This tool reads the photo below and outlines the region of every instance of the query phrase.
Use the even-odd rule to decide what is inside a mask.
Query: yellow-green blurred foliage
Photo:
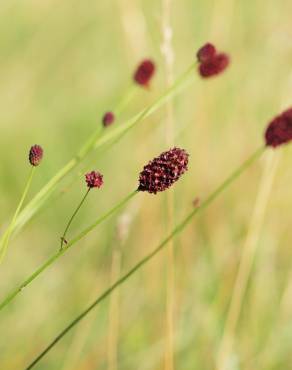
[[[102,114],[116,105],[131,84],[133,69],[142,58],[151,57],[157,62],[157,74],[149,91],[140,90],[115,124],[121,124],[164,92],[164,64],[161,52],[161,2],[156,0],[0,0],[0,156],[0,228],[1,234],[14,212],[29,171],[26,155],[31,144],[41,144],[45,151],[44,163],[37,169],[29,198],[76,153],[88,136],[100,123]],[[191,210],[194,197],[204,198],[234,169],[263,142],[263,131],[269,119],[292,103],[292,4],[290,0],[172,0],[172,18],[175,76],[179,76],[195,59],[196,50],[206,41],[211,41],[231,55],[232,65],[224,75],[205,81],[198,79],[173,101],[176,145],[186,148],[190,154],[189,172],[174,188],[176,222]],[[109,284],[113,250],[121,248],[121,270],[125,271],[150,250],[166,235],[165,195],[138,194],[123,211],[94,231],[34,282],[14,301],[0,313],[0,370],[20,370],[78,313]],[[214,369],[234,282],[246,237],[251,227],[251,220],[266,159],[265,155],[188,227],[175,241],[175,356],[176,370]],[[288,146],[276,152],[279,161],[259,236],[256,256],[235,334],[229,369],[262,370],[291,369],[292,307],[291,263],[292,147]],[[111,148],[93,153],[61,184],[51,200],[11,243],[7,257],[0,269],[0,287],[1,299],[58,248],[60,234],[85,190],[82,174],[87,170],[98,169],[104,174],[105,187],[92,193],[73,224],[69,234],[74,235],[136,187],[138,174],[145,162],[166,149],[165,132],[165,107],[139,125]],[[165,283],[166,254],[162,253],[134,276],[120,289],[118,317],[118,370],[164,369],[165,335]],[[37,369],[86,370],[108,369],[109,300],[107,300],[61,342],[39,365]],[[121,244],[116,230],[128,227],[128,236]]]

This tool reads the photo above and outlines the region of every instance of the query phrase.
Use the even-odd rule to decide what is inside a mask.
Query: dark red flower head
[[[269,146],[276,147],[283,144],[287,143],[292,140],[292,107],[274,118],[269,124],[267,128],[265,133],[265,137],[266,145]]]
[[[218,53],[214,45],[210,43],[207,43],[199,49],[197,53],[197,57],[199,64],[198,70],[200,75],[204,78],[208,78],[219,74],[223,72],[228,66],[230,62],[230,59],[228,55],[224,53]]]
[[[92,171],[88,173],[85,176],[86,181],[87,185],[90,189],[95,187],[100,188],[103,184],[103,175],[100,173],[96,171]]]
[[[140,174],[139,179],[139,184],[138,191],[145,191],[156,194],[158,192],[164,191],[171,186],[187,171],[188,160],[189,154],[183,149],[178,148],[174,148],[164,152],[144,166],[143,170]]]
[[[202,62],[199,66],[199,72],[202,78],[208,78],[219,74],[223,72],[228,66],[230,62],[229,56],[227,54],[223,53],[219,53],[204,62]]]
[[[209,60],[214,57],[216,53],[216,49],[214,45],[210,43],[207,43],[199,49],[197,53],[197,58],[200,63],[207,62],[205,61]]]
[[[155,65],[151,60],[147,59],[140,63],[134,75],[134,79],[136,83],[142,86],[146,87],[148,86],[150,81],[154,74],[155,70]]]
[[[29,153],[29,161],[32,166],[38,166],[40,163],[43,157],[43,151],[42,147],[38,145],[35,145],[31,147]]]
[[[114,113],[109,111],[105,113],[102,120],[104,127],[110,126],[113,122],[114,124],[115,117]]]

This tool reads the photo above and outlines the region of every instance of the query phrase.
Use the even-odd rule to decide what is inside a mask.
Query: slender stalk
[[[181,232],[190,222],[194,216],[205,209],[245,171],[249,167],[259,158],[264,151],[266,147],[260,147],[218,187],[209,196],[199,207],[197,207],[190,212],[181,223],[177,225],[167,237],[151,252],[142,259],[131,269],[107,289],[79,315],[63,330],[55,338],[33,361],[25,370],[30,370],[60,341],[63,337],[101,302],[106,298],[117,288],[124,283],[137,271],[158,254],[167,245],[170,240]]]
[[[88,188],[88,189],[85,194],[82,198],[81,202],[79,204],[72,215],[68,222],[63,234],[61,238],[61,244],[60,249],[62,249],[64,243],[67,244],[66,237],[66,235],[71,224],[73,220],[77,214],[84,202],[88,195],[91,188]]]
[[[85,229],[68,243],[68,244],[52,256],[44,263],[37,269],[25,280],[16,288],[10,292],[7,296],[0,304],[0,311],[9,303],[26,287],[50,266],[72,247],[77,242],[88,234],[96,227],[121,208],[137,193],[136,189],[135,191],[131,193],[127,196],[120,202],[98,219],[92,224]]]
[[[232,351],[235,332],[242,308],[246,291],[257,249],[258,243],[262,228],[268,202],[269,201],[278,161],[275,161],[275,152],[270,152],[267,158],[261,180],[257,197],[246,240],[243,247],[238,270],[232,292],[221,342],[219,347],[216,365],[216,370],[224,370],[228,368],[228,362]]]
[[[174,370],[175,366],[174,349],[175,302],[175,272],[174,249],[174,239],[170,239],[167,249],[167,259],[162,259],[166,270],[166,311],[165,313],[166,323],[165,357],[164,370]],[[161,50],[164,58],[165,70],[165,84],[167,88],[173,84],[174,53],[172,40],[171,13],[172,0],[161,0],[162,12],[162,31],[163,41],[161,46]],[[169,100],[166,105],[166,121],[165,136],[168,147],[174,147],[174,109],[172,100]],[[166,220],[166,228],[168,234],[175,226],[174,218],[175,214],[174,205],[174,193],[173,190],[166,192],[166,211],[167,215]]]
[[[11,222],[6,231],[1,239],[0,248],[0,264],[1,264],[6,254],[11,234],[13,230],[15,223],[15,222],[23,204],[29,190],[33,177],[35,170],[35,166],[32,166],[30,172],[29,176],[22,195]]]
[[[33,217],[42,206],[45,202],[50,196],[60,181],[72,170],[77,166],[78,162],[77,157],[73,158],[45,185],[24,208],[17,218],[13,232],[15,229],[15,234],[20,231],[25,224]]]
[[[170,88],[165,91],[163,95],[159,97],[156,101],[126,122],[122,125],[118,125],[109,130],[106,130],[98,128],[81,149],[74,158],[69,161],[37,194],[27,205],[19,215],[16,220],[14,227],[12,231],[19,232],[24,225],[34,216],[45,203],[61,180],[81,162],[92,150],[96,150],[109,143],[112,145],[126,134],[130,130],[161,107],[172,97],[178,94],[181,90],[185,88],[190,81],[190,77],[195,75],[194,70],[195,63],[193,63],[176,81]]]
[[[132,84],[129,86],[123,97],[120,101],[119,103],[114,110],[114,113],[117,115],[121,114],[124,109],[132,100],[137,92],[137,88],[136,85]]]
[[[96,142],[95,149],[98,149],[107,143],[111,142],[115,143],[119,140],[131,129],[143,120],[148,117],[172,98],[178,94],[181,90],[187,86],[190,81],[190,77],[194,75],[194,68],[197,63],[193,63],[174,83],[170,88],[166,90],[164,94],[160,97],[152,104],[146,108],[129,120],[124,124],[120,126],[116,126],[110,131]]]
[[[118,354],[119,320],[120,307],[119,300],[119,290],[116,290],[111,296],[109,306],[109,318],[108,339],[107,343],[108,343],[107,353],[108,361],[108,370],[118,370]],[[110,281],[112,285],[120,276],[121,264],[121,258],[122,254],[121,252],[120,245],[117,245],[114,249],[112,257],[111,268],[111,274]]]

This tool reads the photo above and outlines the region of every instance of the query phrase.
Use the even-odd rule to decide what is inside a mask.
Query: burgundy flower
[[[188,160],[189,154],[183,149],[178,148],[174,148],[164,152],[144,166],[143,170],[140,174],[139,179],[139,184],[138,191],[145,191],[156,194],[158,192],[164,191],[171,186],[187,171]]]
[[[142,86],[146,87],[148,86],[151,79],[152,78],[155,71],[155,67],[154,63],[151,60],[147,59],[140,63],[134,75],[134,79],[136,83]]]
[[[38,166],[40,163],[43,157],[43,151],[42,147],[38,145],[35,145],[31,147],[29,153],[29,161],[32,166]]]
[[[103,175],[96,171],[92,171],[88,173],[85,176],[86,181],[87,185],[90,189],[95,187],[100,188],[103,184]]]
[[[114,113],[109,111],[105,113],[102,120],[104,127],[110,126],[114,121],[115,120],[115,116]]]
[[[197,58],[200,63],[206,62],[207,61],[214,57],[216,53],[216,49],[214,45],[210,43],[207,43],[199,49],[197,53]]]
[[[287,143],[292,140],[292,107],[274,118],[269,124],[267,128],[265,133],[265,137],[266,145],[269,146],[276,147],[283,144]]]
[[[230,62],[229,56],[227,54],[223,53],[219,53],[214,56],[201,63],[199,66],[199,72],[202,78],[208,78],[219,74],[223,72],[228,66]]]

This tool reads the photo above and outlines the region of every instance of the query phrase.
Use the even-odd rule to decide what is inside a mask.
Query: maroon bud
[[[154,63],[150,60],[146,59],[147,60],[142,61],[138,67],[134,75],[134,79],[136,83],[142,86],[147,87],[148,87],[150,81],[155,71],[155,67]]]
[[[38,145],[35,145],[31,147],[29,153],[29,161],[32,166],[38,166],[40,163],[43,157],[43,151],[42,147]]]
[[[110,126],[115,120],[115,116],[113,112],[106,112],[104,115],[102,120],[104,127]]]
[[[138,191],[145,191],[156,194],[158,192],[164,191],[175,183],[180,177],[183,173],[187,171],[188,160],[189,154],[183,149],[178,148],[174,148],[164,152],[144,166],[143,170],[140,174],[139,179],[139,184]]]
[[[266,145],[269,146],[276,147],[283,144],[287,143],[292,140],[292,107],[274,118],[269,124],[265,133],[265,137]]]
[[[86,181],[87,185],[90,189],[95,187],[100,188],[103,184],[103,175],[96,171],[92,171],[88,173],[85,176]]]
[[[197,54],[197,58],[200,63],[206,62],[207,61],[214,57],[216,53],[216,49],[214,45],[210,43],[206,43],[205,45],[198,50]]]
[[[220,54],[217,54],[211,58],[203,62],[199,65],[199,71],[200,75],[204,78],[208,78],[219,74],[223,72],[228,66],[230,62],[229,56],[227,54],[223,53],[218,53]]]

